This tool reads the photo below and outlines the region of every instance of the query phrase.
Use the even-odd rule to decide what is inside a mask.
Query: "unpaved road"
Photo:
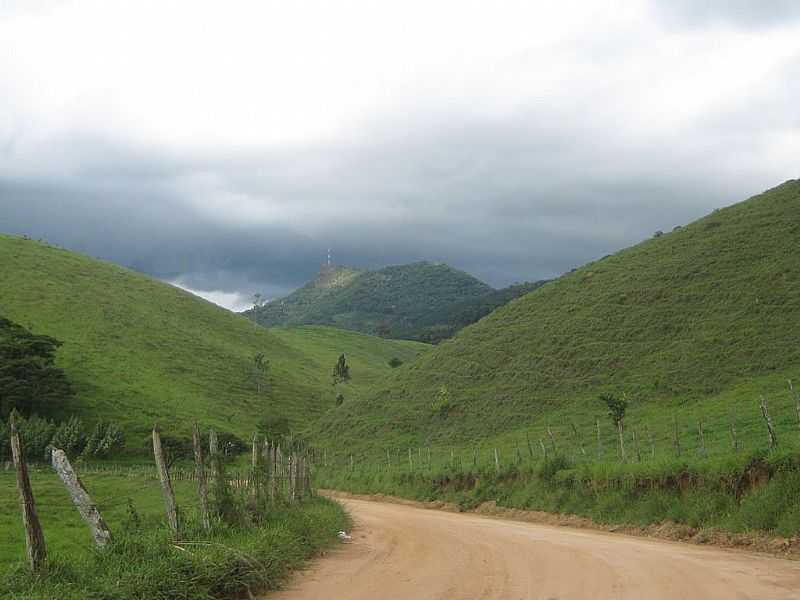
[[[348,499],[342,501],[355,519],[354,538],[297,575],[287,590],[267,596],[267,600],[462,600],[467,599],[584,600],[625,599],[648,600],[747,600],[800,599],[800,563],[752,554],[598,532],[500,520],[478,516],[420,509],[401,505]]]

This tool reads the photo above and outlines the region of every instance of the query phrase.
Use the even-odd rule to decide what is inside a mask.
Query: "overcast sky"
[[[255,291],[272,297],[286,293],[315,275],[329,245],[338,264],[373,267],[419,260],[445,261],[497,286],[549,277],[800,175],[800,2],[793,0],[685,0],[598,2],[577,1],[361,0],[219,2],[0,0],[0,232],[30,235],[184,285],[228,307],[240,308]]]

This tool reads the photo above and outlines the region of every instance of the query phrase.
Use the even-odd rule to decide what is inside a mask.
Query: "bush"
[[[394,357],[388,361],[388,365],[392,368],[396,368],[401,366],[404,362],[402,360],[396,357]]]
[[[432,412],[442,418],[446,418],[451,410],[452,406],[449,392],[446,386],[442,385],[440,388],[434,400],[431,405]]]
[[[81,453],[86,443],[86,437],[81,420],[77,417],[73,416],[66,422],[61,423],[52,438],[49,445],[54,449],[61,449],[70,457],[74,457]]]
[[[100,421],[96,426],[87,440],[82,456],[89,457],[106,458],[117,452],[123,448],[125,443],[124,435],[120,429],[111,422],[106,422]]]

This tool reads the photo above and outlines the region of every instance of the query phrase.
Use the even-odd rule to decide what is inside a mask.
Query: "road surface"
[[[342,501],[355,519],[354,539],[314,563],[310,569],[297,574],[286,590],[266,596],[268,600],[500,600],[600,600],[609,599],[662,600],[775,600],[800,599],[800,563],[753,554],[601,532],[508,521],[478,516],[420,509],[402,505],[350,499]]]

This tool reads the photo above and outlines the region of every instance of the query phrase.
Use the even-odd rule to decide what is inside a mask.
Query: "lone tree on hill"
[[[255,376],[257,390],[257,394],[260,395],[264,384],[266,382],[270,366],[270,362],[265,357],[264,352],[253,355],[253,359]]]
[[[5,418],[15,409],[24,415],[29,415],[36,411],[47,415],[57,405],[62,404],[74,394],[69,382],[63,370],[55,366],[55,355],[62,342],[46,335],[35,335],[23,327],[0,316],[0,418]]]
[[[343,352],[339,357],[337,362],[333,370],[333,381],[334,385],[338,383],[347,381],[350,379],[349,366],[347,365],[346,358]]]
[[[625,463],[626,457],[624,443],[624,418],[628,404],[627,398],[623,395],[622,397],[618,397],[611,394],[604,394],[599,397],[606,405],[608,409],[608,414],[617,428],[621,460]]]

